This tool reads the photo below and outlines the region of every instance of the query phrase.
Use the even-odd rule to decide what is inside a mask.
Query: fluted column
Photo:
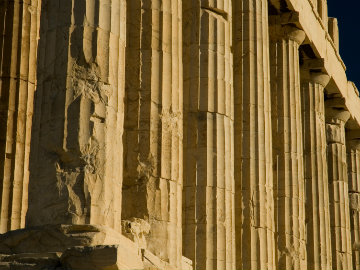
[[[328,164],[329,186],[330,214],[330,220],[331,232],[333,269],[345,269],[349,270],[353,269],[350,224],[349,201],[347,165],[345,138],[345,124],[350,117],[350,113],[344,109],[344,100],[340,98],[333,98],[326,101],[326,131],[328,147]]]
[[[185,256],[193,260],[194,269],[213,270],[235,270],[234,210],[233,123],[233,96],[231,39],[232,35],[231,29],[232,17],[231,0],[217,1],[183,0],[184,28],[184,158],[184,225],[183,230],[184,244],[183,251]]]
[[[276,17],[272,17],[272,23],[270,27],[271,96],[272,110],[272,126],[273,146],[274,178],[275,216],[275,220],[277,235],[276,239],[277,253],[277,269],[306,269],[306,243],[305,220],[305,199],[304,180],[303,145],[300,82],[299,45],[305,40],[305,33],[301,30],[293,26],[276,24],[277,22]]]
[[[33,109],[33,100],[36,83],[36,64],[41,0],[27,1],[5,1],[0,1],[0,125],[0,233],[25,227],[25,216],[27,209],[27,192],[29,177],[29,158]]]
[[[304,148],[305,181],[306,191],[306,209],[307,251],[308,269],[332,269],[331,243],[330,228],[329,205],[329,195],[328,176],[327,157],[326,153],[327,147],[325,125],[324,87],[329,83],[329,76],[319,72],[310,74],[308,70],[302,70],[301,82],[301,93],[303,120]]]
[[[236,269],[275,269],[274,214],[272,148],[271,123],[271,113],[269,61],[268,1],[264,0],[233,1],[233,22],[234,82],[234,117],[235,124],[234,128],[235,182],[236,188],[235,192],[236,242]]]
[[[27,226],[50,224],[83,224],[106,225],[117,230],[121,229],[122,146],[124,108],[123,103],[124,90],[125,32],[126,5],[124,0],[75,0],[71,1],[53,0],[43,0],[42,7],[39,52],[39,63],[38,86],[36,96],[36,107],[33,130],[30,185],[29,183],[29,208],[27,219]]]
[[[182,140],[183,135],[182,50],[182,0],[132,0],[127,2],[127,26],[128,30],[126,61],[126,97],[124,151],[125,157],[123,195],[123,219],[141,218],[146,220],[151,226],[150,234],[147,238],[147,248],[157,256],[175,266],[180,266],[182,250],[181,220],[183,167]]]
[[[349,197],[350,219],[351,240],[353,269],[358,270],[360,269],[360,134],[359,130],[352,131],[348,130],[346,136],[347,163],[348,165],[348,185]]]

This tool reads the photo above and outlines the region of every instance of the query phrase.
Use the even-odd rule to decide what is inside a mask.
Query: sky
[[[337,17],[339,26],[340,46],[340,54],[347,68],[347,74],[348,80],[352,81],[356,84],[358,89],[360,90],[360,0],[328,0],[328,11],[329,17]]]

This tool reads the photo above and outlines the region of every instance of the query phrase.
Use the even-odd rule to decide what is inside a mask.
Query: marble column
[[[264,0],[233,1],[233,19],[234,87],[234,155],[235,196],[236,256],[236,269],[247,269],[258,270],[275,269],[275,236],[274,213],[273,180],[271,124],[271,107],[270,86],[268,10],[268,1]]]
[[[277,269],[307,269],[306,256],[305,208],[304,172],[303,155],[303,141],[301,107],[300,78],[299,47],[305,38],[305,32],[293,26],[277,24],[277,17],[272,17],[273,22],[270,26],[270,36],[271,90],[273,151],[274,175],[275,220],[277,235],[276,239],[277,253]]]
[[[234,213],[234,174],[233,159],[234,151],[233,138],[234,119],[233,108],[232,54],[231,50],[232,40],[232,17],[231,0],[219,1],[183,0],[184,28],[184,158],[184,219],[183,232],[184,244],[183,251],[185,256],[193,260],[194,269],[213,270],[235,270],[235,245],[234,236],[235,232]]]
[[[0,118],[0,233],[25,227],[25,216],[27,209],[27,193],[29,177],[29,160],[34,93],[36,85],[36,74],[37,50],[39,31],[40,7],[41,0],[27,1],[1,1],[0,6]]]
[[[132,0],[127,2],[127,28],[129,29],[127,37],[126,68],[126,78],[124,156],[123,211],[122,218],[130,221],[134,218],[141,218],[151,226],[150,233],[147,237],[147,248],[161,259],[168,262],[174,266],[180,266],[182,255],[182,184],[183,174],[183,116],[182,45],[182,0]]]
[[[124,94],[125,34],[126,5],[124,0],[74,0],[70,1],[54,0],[43,0],[41,22],[39,48],[38,83],[33,130],[30,183],[29,184],[29,208],[27,216],[27,226],[50,224],[83,224],[104,225],[121,231],[122,145],[124,109],[123,98]]]
[[[360,134],[359,130],[349,130],[346,134],[346,147],[347,153],[348,175],[349,206],[350,210],[350,223],[351,235],[352,257],[353,269],[360,270]]]
[[[350,224],[349,199],[347,165],[345,138],[345,123],[349,120],[350,114],[345,108],[343,99],[339,98],[332,98],[325,101],[326,123],[326,131],[328,147],[328,165],[329,187],[330,213],[330,220],[331,232],[333,269],[353,269]]]
[[[307,251],[308,269],[320,270],[321,269],[332,269],[331,243],[330,228],[329,205],[329,188],[328,184],[327,149],[325,122],[324,88],[329,82],[329,76],[320,72],[311,72],[303,69],[301,75],[301,93],[303,120],[304,150],[305,179],[306,195],[306,219]]]

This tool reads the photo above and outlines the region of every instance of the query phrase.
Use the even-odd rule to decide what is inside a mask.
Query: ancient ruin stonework
[[[347,80],[344,64],[339,54],[339,32],[337,18],[327,18],[327,0],[0,0],[0,270],[225,270],[360,270],[360,98],[356,86]]]

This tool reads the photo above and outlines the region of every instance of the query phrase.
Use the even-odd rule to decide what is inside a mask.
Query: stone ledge
[[[44,270],[57,269],[60,265],[60,258],[58,257],[62,254],[54,253],[29,253],[27,254],[3,255],[0,254],[0,270]]]
[[[75,247],[67,249],[63,254],[60,259],[63,266],[73,270],[120,270],[124,269],[131,270],[140,270],[144,269],[142,260],[140,256],[126,246],[120,245],[113,245],[111,246],[80,247]]]
[[[7,233],[0,235],[0,270],[177,270],[168,263],[167,263],[118,232],[106,227],[89,225],[46,225],[43,226],[11,231]],[[181,270],[192,270],[192,261],[183,256]]]
[[[88,225],[46,225],[43,226],[17,230],[8,232],[4,234],[0,235],[0,254],[38,253],[57,252],[63,252],[68,248],[76,246],[86,246],[109,245],[120,243],[131,246],[132,250],[138,248],[133,242],[117,232],[107,227]]]
[[[0,255],[0,269],[14,270],[52,270],[60,267],[60,269],[109,270],[127,269],[132,270],[139,269],[143,269],[141,252],[136,244],[129,239],[117,232],[109,228],[101,226],[83,225],[47,225],[43,226],[11,231],[7,233],[0,235]],[[89,268],[89,263],[85,263],[90,260],[93,268]]]
[[[140,255],[134,250],[125,245],[110,245],[108,246],[95,246],[87,247],[81,246],[69,248],[62,253],[37,253],[6,255],[0,255],[0,270],[144,270],[144,265]]]

